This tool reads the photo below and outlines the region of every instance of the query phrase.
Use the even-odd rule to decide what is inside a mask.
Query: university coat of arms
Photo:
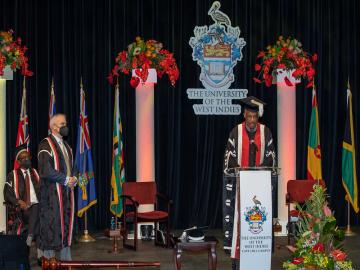
[[[206,89],[214,89],[223,90],[228,89],[234,80],[233,69],[237,62],[242,59],[242,49],[246,44],[243,38],[240,38],[240,31],[239,27],[232,27],[231,22],[228,16],[220,10],[220,2],[215,1],[208,12],[215,23],[209,26],[196,26],[194,30],[194,37],[191,37],[189,43],[193,50],[192,56],[194,61],[196,61],[201,68],[200,80]]]
[[[254,206],[250,207],[246,207],[246,210],[244,214],[245,216],[245,220],[249,225],[249,231],[254,234],[258,234],[262,232],[263,230],[263,224],[267,219],[266,207],[261,206],[261,202],[257,199],[255,194],[253,198]]]

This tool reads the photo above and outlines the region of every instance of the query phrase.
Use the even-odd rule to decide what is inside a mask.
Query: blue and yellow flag
[[[313,88],[312,93],[312,107],[310,123],[309,134],[308,144],[307,167],[307,175],[308,179],[317,180],[323,179],[322,178],[321,153],[319,125],[318,108],[316,95],[315,88]]]
[[[346,199],[350,202],[353,207],[355,212],[357,213],[359,212],[358,201],[358,189],[357,182],[356,165],[354,133],[353,121],[352,104],[352,94],[349,88],[347,91],[347,112],[344,135],[342,151],[342,183],[345,189],[347,194]]]
[[[113,138],[112,161],[111,189],[110,210],[114,215],[119,217],[122,215],[123,209],[122,201],[120,197],[122,193],[122,185],[125,180],[124,157],[123,149],[122,136],[122,128],[120,112],[119,107],[119,84],[117,83],[115,91],[114,117],[113,128]]]
[[[81,81],[80,94],[80,113],[78,130],[77,145],[75,160],[75,168],[77,172],[78,181],[78,202],[77,204],[78,208],[77,215],[80,217],[93,205],[97,203],[95,186],[95,182],[93,166],[91,150],[91,145],[89,129],[88,124],[88,119],[86,110],[85,99],[85,92],[84,92],[82,83]]]

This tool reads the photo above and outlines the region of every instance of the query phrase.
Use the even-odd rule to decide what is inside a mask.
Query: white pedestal
[[[278,215],[279,221],[282,226],[282,232],[276,235],[286,235],[287,215],[287,208],[285,203],[285,199],[287,186],[287,180],[296,179],[296,83],[301,82],[290,75],[293,71],[278,70],[278,76],[276,76],[277,92],[277,118],[278,126],[277,130],[278,152],[278,166],[281,168],[278,180]],[[292,84],[292,86],[287,85],[285,81],[286,76]]]
[[[0,77],[0,232],[5,231],[6,229],[6,209],[3,204],[4,200],[3,194],[3,190],[6,179],[7,174],[6,167],[6,149],[7,151],[6,142],[6,80],[13,80],[13,72],[7,65],[4,70],[4,75]]]
[[[140,78],[140,84],[136,88],[136,160],[136,177],[138,182],[155,181],[155,164],[154,141],[154,84],[157,83],[157,75],[155,69],[149,69],[149,74],[146,82],[142,82]],[[154,209],[154,205],[139,205],[139,212],[150,211]],[[136,77],[135,71],[131,74]]]

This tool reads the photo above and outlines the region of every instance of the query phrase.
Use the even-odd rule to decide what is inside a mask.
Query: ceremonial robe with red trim
[[[38,168],[41,181],[40,220],[40,248],[43,250],[59,250],[65,247],[71,246],[74,217],[74,190],[65,186],[67,170],[64,156],[60,147],[52,134],[41,142],[38,149]],[[73,163],[72,151],[69,145],[63,140],[69,157],[71,168]]]
[[[223,221],[224,243],[224,249],[230,253],[231,257],[239,259],[239,234],[240,236],[239,219],[240,215],[239,210],[239,203],[237,199],[238,197],[239,187],[235,175],[234,177],[235,169],[233,168],[246,167],[275,167],[275,149],[271,132],[265,125],[257,124],[256,132],[250,133],[246,128],[245,122],[233,128],[230,134],[227,143],[225,151],[224,160],[223,199]]]

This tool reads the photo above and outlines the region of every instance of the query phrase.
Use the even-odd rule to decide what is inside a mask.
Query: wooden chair
[[[155,226],[155,245],[170,247],[170,209],[172,202],[164,194],[157,193],[156,182],[124,182],[122,187],[123,211],[123,223],[124,229],[123,246],[137,251],[138,229],[138,222],[154,222]],[[164,223],[166,224],[165,239],[165,243],[159,241],[159,232],[157,229],[160,222]],[[133,245],[127,243],[128,237],[128,231],[127,226],[131,222],[134,227],[134,241]],[[140,204],[154,204],[154,211],[144,212],[139,213],[138,208]],[[167,207],[167,211],[162,211],[158,209],[160,200],[164,201]]]
[[[325,182],[322,180],[289,180],[287,183],[286,203],[288,207],[288,222],[287,227],[288,235],[287,233],[288,241],[288,246],[290,243],[290,238],[295,237],[295,231],[296,221],[292,221],[292,219],[298,219],[300,214],[298,210],[290,210],[290,203],[297,203],[301,204],[305,203],[310,196],[313,189],[314,184],[318,183],[325,188]]]

